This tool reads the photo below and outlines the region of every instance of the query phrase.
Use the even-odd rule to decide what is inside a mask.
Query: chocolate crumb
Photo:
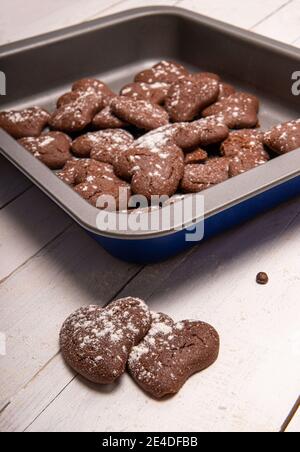
[[[268,284],[269,280],[269,279],[268,275],[264,272],[260,272],[260,274],[259,272],[256,278],[256,282],[261,285],[264,285]]]

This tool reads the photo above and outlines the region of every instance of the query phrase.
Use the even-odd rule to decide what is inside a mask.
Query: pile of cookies
[[[135,81],[121,89],[119,95],[111,91],[107,85],[97,79],[85,79],[75,82],[71,91],[58,98],[56,110],[51,114],[37,106],[22,111],[0,112],[0,126],[20,142],[22,146],[53,170],[58,170],[58,177],[74,188],[78,194],[95,206],[100,195],[111,195],[118,203],[120,187],[125,189],[129,195],[144,195],[149,201],[153,195],[165,195],[172,196],[176,193],[194,193],[204,190],[265,163],[271,158],[300,148],[300,119],[285,123],[265,132],[259,129],[259,99],[253,95],[238,91],[232,86],[224,82],[216,73],[191,73],[179,63],[164,61],[136,75]]]
[[[61,351],[66,362],[78,373],[93,383],[102,384],[113,384],[124,374],[127,368],[132,377],[141,388],[152,396],[159,399],[177,393],[192,375],[210,367],[217,359],[219,354],[220,342],[218,334],[213,327],[205,323],[197,321],[184,321],[176,323],[168,316],[164,314],[151,312],[148,307],[142,300],[134,298],[126,298],[115,301],[103,309],[98,306],[89,306],[79,309],[67,319],[62,327],[60,335],[60,343]]]

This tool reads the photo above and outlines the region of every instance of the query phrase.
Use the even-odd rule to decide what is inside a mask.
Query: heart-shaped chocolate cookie
[[[109,88],[110,87],[101,81],[96,79],[89,79],[85,78],[87,79],[82,79],[75,82],[72,87],[72,91],[76,91],[85,92],[95,93],[102,97],[102,101],[104,106],[105,106],[109,105],[110,101],[117,95]]]
[[[212,365],[217,359],[219,352],[220,342],[218,334],[213,327],[205,323],[197,321],[185,321],[176,323],[169,317],[164,314],[153,314],[152,325],[148,333],[140,343],[139,345],[133,348],[130,354],[128,364],[129,371],[133,378],[142,389],[156,398],[160,398],[177,393],[192,375],[205,369]]]
[[[170,125],[155,130],[143,136],[134,142],[132,146],[125,152],[119,156],[114,165],[115,172],[120,177],[130,181],[133,193],[145,196],[149,201],[154,196],[162,196],[166,195],[171,196],[175,193],[183,176],[184,166],[184,156],[182,150],[178,147],[174,141],[174,126]]]
[[[270,157],[263,144],[263,133],[258,130],[245,129],[237,131],[231,132],[228,138],[221,144],[221,154],[230,159],[230,170],[229,172],[231,177],[238,175],[264,164],[270,160]]]
[[[73,91],[66,94],[59,99],[58,103],[58,107],[51,117],[49,124],[52,129],[61,131],[69,134],[80,132],[86,128],[92,121],[94,117],[103,107],[103,96],[93,91]]]
[[[300,147],[300,119],[290,121],[279,125],[266,132],[264,136],[264,144],[279,155],[288,153],[295,150]]]
[[[156,129],[169,123],[169,117],[166,111],[161,107],[148,101],[142,101],[144,100],[137,101],[127,97],[121,97],[121,96],[112,100],[111,105],[113,114],[123,121],[140,129],[143,129],[148,131]]]
[[[228,127],[224,124],[223,120],[216,117],[212,117],[208,118],[204,118],[190,123],[181,123],[174,125],[174,137],[176,144],[184,150],[191,150],[191,149],[199,146],[204,147],[211,145],[220,143],[228,137],[229,133]]]
[[[2,128],[9,134],[14,138],[19,139],[25,137],[35,137],[39,136],[47,125],[50,118],[50,114],[46,111],[38,107],[34,107],[26,109],[19,111],[8,111],[0,112],[0,128]]]
[[[144,100],[152,102],[152,103],[162,105],[165,101],[171,84],[161,82],[157,82],[152,84],[146,83],[140,83],[133,83],[129,84],[122,88],[120,95],[122,96],[131,98],[135,100]]]
[[[72,144],[72,151],[75,156],[81,158],[86,158],[90,157],[101,162],[113,164],[118,155],[126,151],[130,145],[134,142],[133,136],[127,132],[121,129],[108,129],[106,130],[85,134],[76,139]]]
[[[185,165],[183,178],[181,182],[181,188],[184,193],[196,193],[207,189],[222,182],[225,182],[229,177],[229,173],[230,163],[229,159],[220,157],[208,159],[204,164],[189,164]]]
[[[19,143],[35,157],[42,162],[52,170],[57,170],[62,168],[71,157],[70,149],[72,140],[68,136],[63,133],[59,132],[49,132],[36,138],[32,137],[23,138],[19,140]]]
[[[194,80],[189,78],[185,78],[176,82],[177,83],[172,84],[167,97],[165,106],[170,118],[174,122],[183,122],[192,121],[195,117],[199,115],[201,111],[216,101],[219,94],[219,82],[210,78],[204,78],[200,80]]]
[[[151,324],[151,315],[149,309],[143,301],[133,298],[128,298],[114,301],[104,309],[97,306],[89,306],[79,309],[65,321],[60,334],[60,343],[61,351],[66,362],[78,373],[94,383],[105,384],[112,384],[125,372],[127,360],[133,346],[138,344],[147,333]]]
[[[185,67],[178,63],[171,61],[162,61],[148,69],[147,69],[137,74],[135,78],[135,82],[142,82],[152,84],[158,82],[169,83],[173,83],[180,79],[188,76],[189,74]]]
[[[259,100],[255,96],[242,92],[238,92],[228,97],[226,97],[205,109],[202,113],[203,117],[216,116],[222,118],[226,125],[231,129],[235,129],[252,128],[257,126],[258,122]]]

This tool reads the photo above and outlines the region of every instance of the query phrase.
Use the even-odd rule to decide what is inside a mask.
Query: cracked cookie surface
[[[177,393],[191,376],[196,373],[202,371],[212,365],[218,359],[220,344],[219,335],[213,327],[205,323],[197,321],[184,321],[176,323],[168,316],[160,313],[155,314],[153,312],[151,328],[140,344],[133,348],[129,356],[128,365],[129,371],[132,377],[141,388],[152,396],[159,399],[169,395],[173,395]]]
[[[60,334],[60,345],[63,356],[68,365],[81,375],[92,382],[100,384],[112,384],[125,372],[127,360],[133,346],[138,344],[148,331],[151,324],[151,315],[149,309],[143,301],[135,298],[126,298],[115,301],[105,308],[97,306],[89,306],[81,308],[71,315],[63,325]]]

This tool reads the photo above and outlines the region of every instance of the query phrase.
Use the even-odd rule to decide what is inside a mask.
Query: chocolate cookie
[[[208,158],[208,155],[206,151],[200,148],[186,154],[185,157],[185,164],[201,163],[205,162]]]
[[[145,100],[151,102],[155,104],[163,105],[167,97],[169,89],[171,85],[167,83],[157,82],[152,84],[146,83],[139,83],[135,82],[127,85],[121,90],[120,95],[122,96],[131,98],[135,100]]]
[[[132,349],[129,357],[128,364],[129,371],[132,377],[141,388],[152,396],[158,399],[178,393],[179,391],[191,376],[210,367],[218,358],[220,346],[220,342],[219,335],[213,327],[205,323],[197,321],[185,321],[176,323],[169,317],[163,314],[153,314],[153,320],[152,325],[148,333],[140,343]]]
[[[152,155],[148,156],[143,156],[132,169],[132,176],[131,187],[133,194],[137,194],[145,196],[150,201],[152,196],[171,196],[176,193],[177,190],[184,173],[184,158],[181,149],[172,147],[163,147],[159,156]],[[162,154],[166,156],[166,158],[161,158]]]
[[[56,173],[57,177],[67,184],[71,186],[75,185],[75,177],[77,169],[79,163],[80,163],[86,160],[85,159],[81,159],[81,160],[75,158],[71,158],[73,159],[68,160],[62,169]]]
[[[153,68],[143,71],[136,75],[135,82],[142,82],[146,83],[151,84],[158,82],[168,83],[170,84],[175,82],[180,79],[188,76],[189,72],[182,65],[172,61],[161,61],[161,62],[153,66]]]
[[[99,162],[95,160],[91,159],[81,159],[78,163],[75,173],[74,180],[75,185],[81,184],[86,182],[89,183],[94,183],[97,179],[102,178],[110,180],[110,178],[114,179],[115,177],[114,171],[112,165],[103,162]]]
[[[236,93],[236,89],[231,85],[223,82],[219,84],[219,92],[218,101],[220,101],[231,96],[232,95]]]
[[[88,96],[92,101],[98,111],[102,110],[104,107],[104,103],[102,94],[96,93],[96,92],[92,90],[88,91],[83,91],[77,90],[79,91],[74,91],[68,92],[59,97],[57,101],[57,109],[59,109],[66,106],[77,102],[80,97],[84,98]]]
[[[146,101],[136,101],[129,98],[120,97],[113,100],[111,104],[112,112],[119,118],[123,121],[132,125],[140,129],[149,130],[156,129],[169,123],[169,119],[168,115],[164,109],[159,106]]]
[[[265,133],[264,140],[265,145],[278,154],[285,154],[294,150],[300,148],[300,119],[296,120],[290,121],[273,128],[269,131]]]
[[[127,150],[129,146],[133,143],[134,139],[131,134],[121,129],[109,129],[107,130],[101,131],[84,135],[75,140],[72,145],[72,153],[78,157],[90,157],[95,160],[102,162],[113,164],[119,153],[120,154]]]
[[[185,165],[184,174],[181,184],[181,189],[186,193],[196,193],[207,189],[222,182],[226,181],[229,177],[229,159],[223,158],[215,158],[217,159],[212,159],[203,164],[193,164]]]
[[[103,163],[92,159],[87,158],[85,159],[73,159],[68,161],[60,172],[57,172],[56,175],[62,180],[69,185],[75,186],[85,182],[92,183],[96,181],[99,177],[103,177],[108,176],[113,178],[115,176],[113,168],[110,164]]]
[[[102,108],[102,97],[92,92],[88,92],[74,91],[75,92],[68,93],[62,98],[59,101],[59,107],[53,114],[49,122],[49,124],[52,129],[61,131],[67,133],[75,133],[84,130],[92,121],[97,112]]]
[[[241,92],[232,95],[217,102],[204,110],[201,114],[205,117],[214,116],[218,116],[223,119],[227,126],[232,129],[239,129],[256,127],[258,123],[259,100],[254,96]]]
[[[116,95],[106,84],[99,80],[95,79],[91,79],[85,78],[87,79],[82,79],[74,83],[72,87],[72,91],[90,92],[95,93],[101,96],[102,96],[102,102],[104,107],[108,105],[113,98],[117,96]]]
[[[263,133],[256,130],[241,130],[239,131],[231,132],[228,138],[221,144],[221,154],[230,159],[230,176],[232,177],[241,174],[265,163],[271,158],[266,151],[263,144]]]
[[[108,105],[94,117],[92,124],[95,129],[113,129],[117,128],[118,129],[124,128],[129,125],[128,124],[122,120],[120,119],[114,114],[110,105]]]
[[[177,145],[183,149],[189,149],[197,147],[205,147],[211,145],[220,143],[229,136],[229,128],[224,124],[223,120],[216,117],[212,117],[210,118],[204,118],[197,121],[191,122],[193,123],[178,124],[176,129],[175,136],[175,141]]]
[[[161,151],[166,148],[170,150],[174,149],[179,150],[174,140],[174,135],[178,125],[170,125],[170,124],[149,132],[142,136],[134,142],[127,152],[121,155],[116,162],[115,169],[118,175],[127,180],[132,178],[132,169],[135,168],[144,157],[149,157],[153,156],[159,159],[167,159],[170,155],[170,153]]]
[[[221,77],[217,74],[209,72],[202,72],[198,73],[194,73],[188,76],[192,79],[196,81],[199,80],[201,80],[209,78],[216,81],[220,83],[221,81]]]
[[[115,301],[103,309],[98,306],[89,306],[79,309],[66,320],[62,327],[60,335],[60,345],[62,354],[66,362],[78,373],[90,381],[99,384],[112,384],[125,372],[127,360],[133,346],[137,345],[149,330],[151,323],[151,316],[148,308],[144,302],[138,299],[128,298]]]
[[[92,205],[101,209],[118,210],[126,210],[128,201],[131,195],[131,189],[129,184],[118,178],[115,174],[111,165],[100,162],[94,162],[99,165],[103,165],[102,170],[100,167],[100,174],[95,174],[94,169],[92,173],[87,172],[87,168],[84,168],[82,172],[78,174],[76,182],[80,181],[79,177],[81,176],[83,182],[75,186],[75,191]],[[110,197],[109,204],[107,204],[107,197]],[[122,205],[124,204],[123,200],[126,200],[126,205]]]
[[[191,121],[204,109],[216,101],[219,94],[219,83],[213,79],[209,78],[204,78],[196,81],[188,78],[177,81],[171,85],[166,101],[165,106],[166,109],[169,114],[170,118],[173,122],[182,122]]]
[[[43,130],[48,124],[50,117],[49,113],[45,110],[38,107],[34,107],[26,109],[19,111],[10,111],[0,112],[0,128],[4,129],[8,134],[17,139],[28,137],[37,137],[41,134]]]
[[[39,137],[29,137],[20,139],[19,143],[35,157],[42,162],[51,169],[54,170],[61,169],[71,157],[70,149],[71,145],[71,140],[68,136],[63,133],[59,132],[50,132],[46,134]]]
[[[178,147],[174,141],[174,130],[176,130],[176,125],[168,125],[148,133],[137,140],[134,143],[126,152],[119,156],[114,166],[117,175],[127,180],[132,181],[132,192],[143,195],[149,200],[153,195],[161,196],[166,195],[170,196],[175,193],[183,175],[184,157],[182,150]]]

